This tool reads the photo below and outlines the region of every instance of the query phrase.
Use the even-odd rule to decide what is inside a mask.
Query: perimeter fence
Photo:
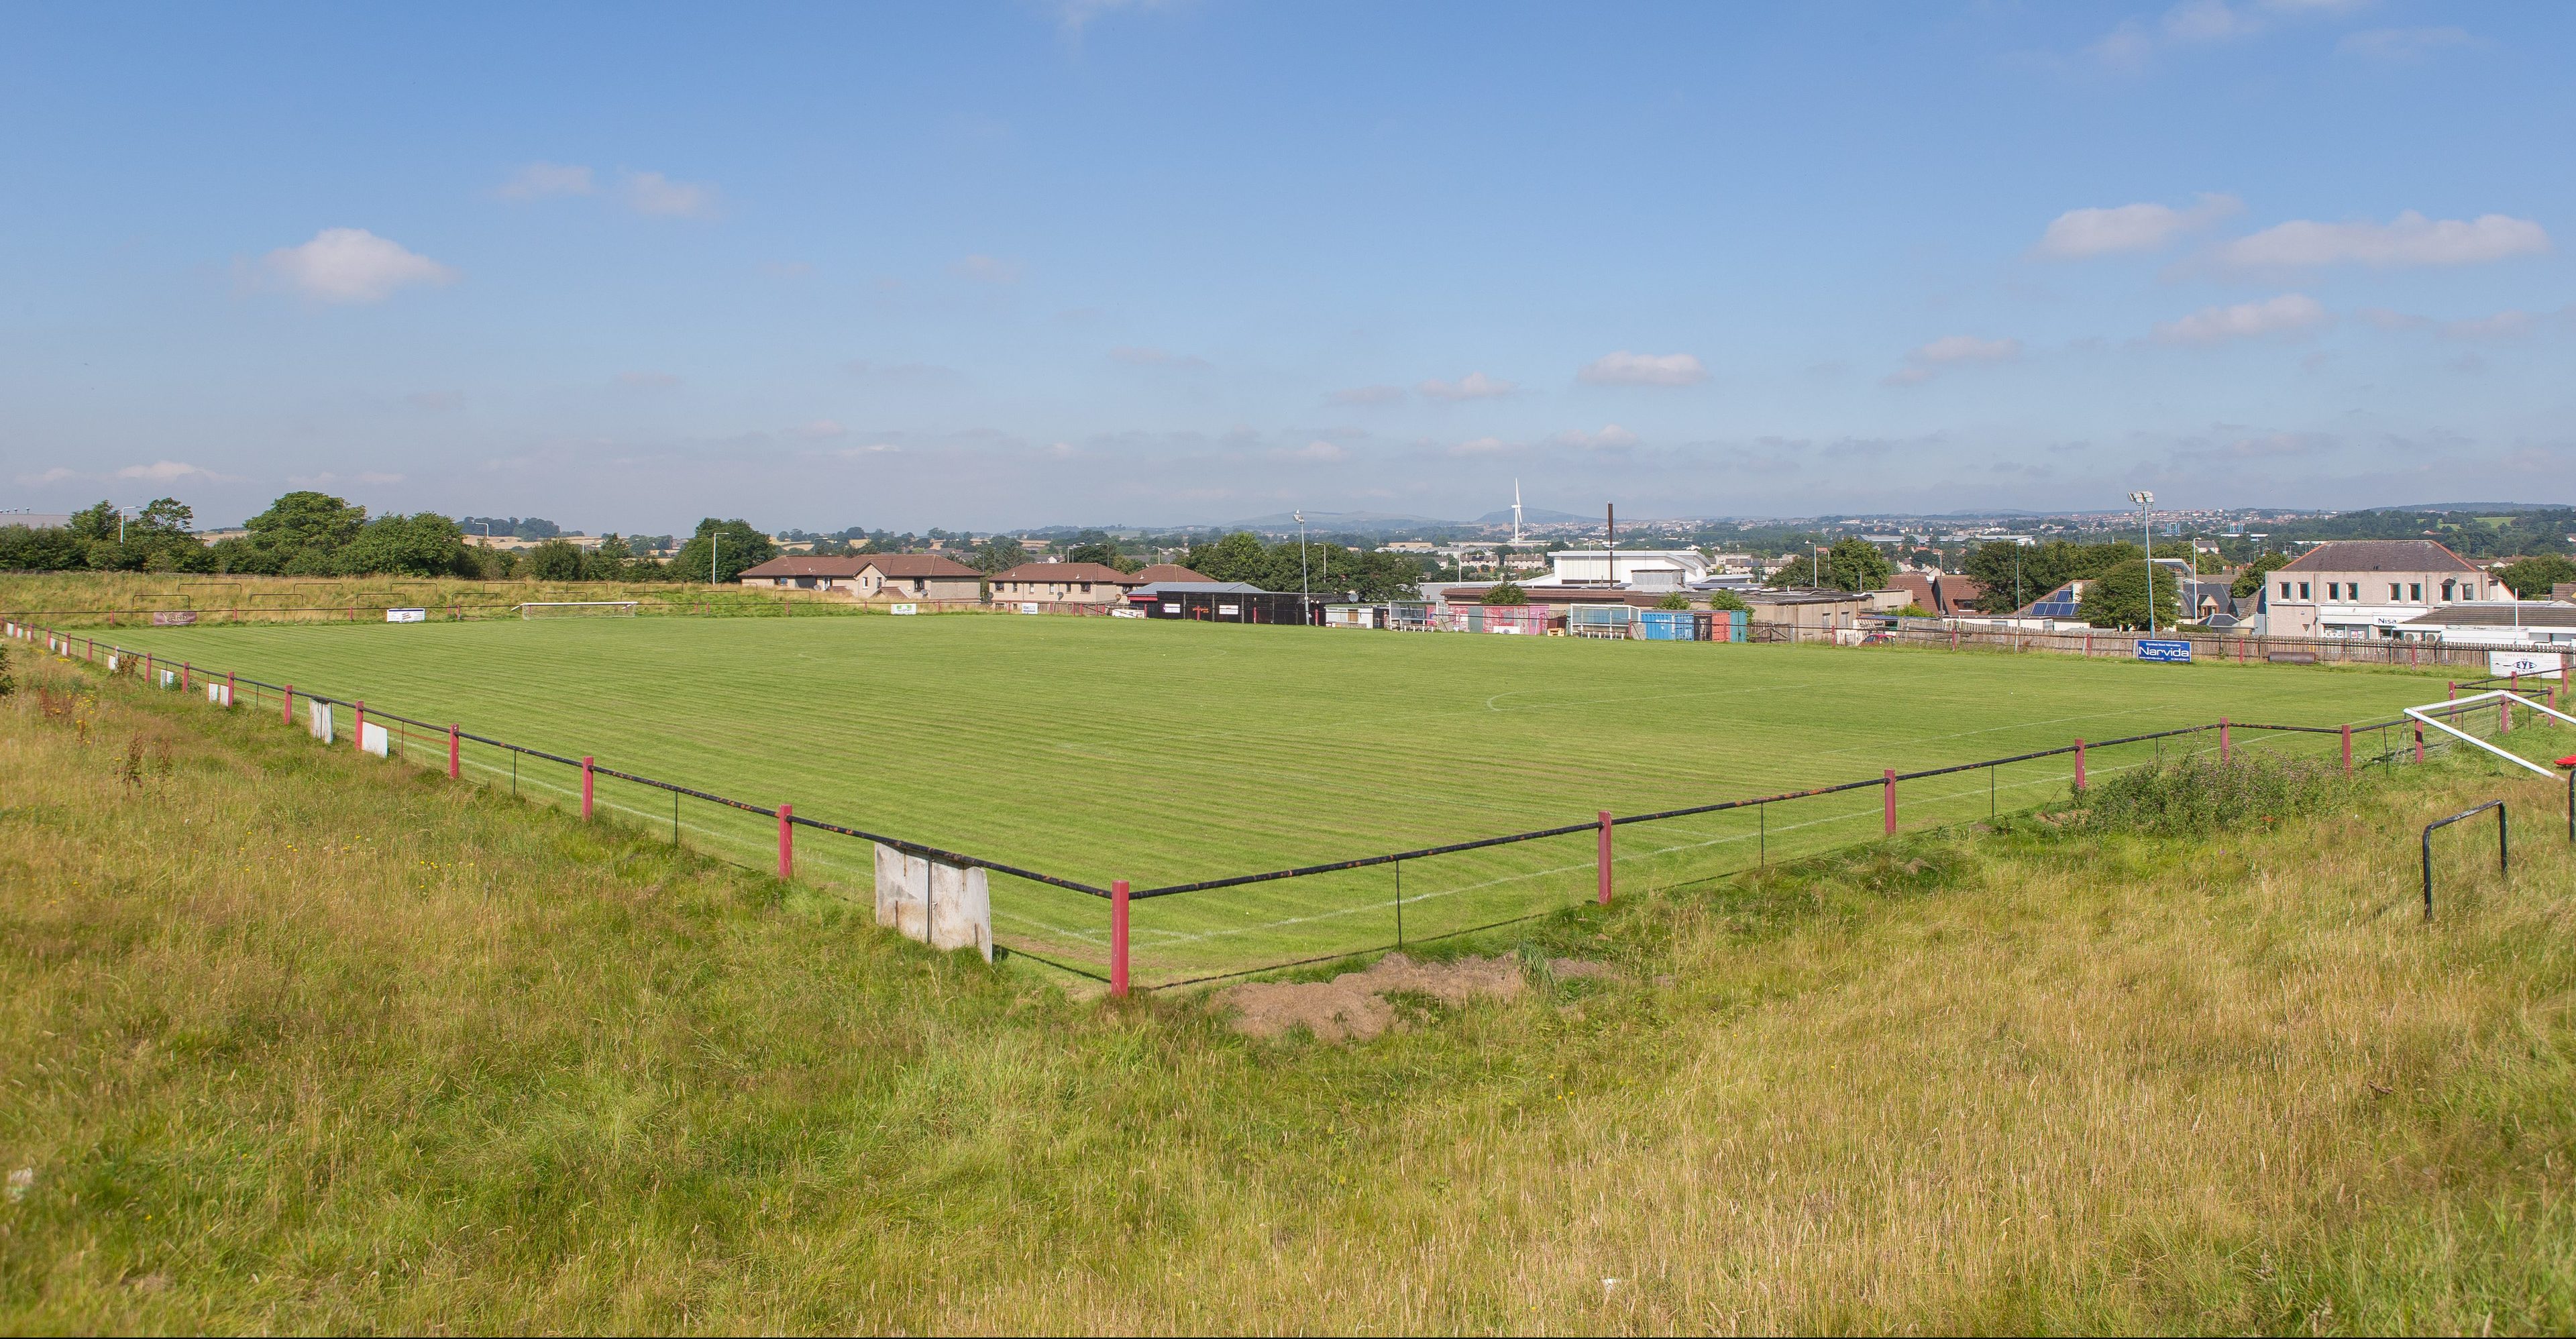
[[[885,851],[986,874],[995,946],[1123,992],[1181,987],[1445,940],[1541,918],[1615,893],[1686,887],[1912,830],[1961,825],[2037,808],[2098,777],[2179,757],[2251,748],[2340,762],[2343,771],[2423,760],[2453,744],[2407,717],[2335,726],[2220,721],[1874,776],[1806,788],[1623,815],[1601,810],[1585,821],[1350,859],[1140,888],[1122,880],[1095,883],[798,813],[787,803],[761,804],[498,738],[365,707],[362,701],[221,672],[54,630],[7,624],[10,636],[44,641],[49,651],[238,709],[273,710],[291,727],[301,699],[311,729],[336,743],[345,707],[353,746],[577,812],[585,820],[607,816],[735,864],[795,877],[870,901]],[[2481,702],[2444,717],[2491,739],[2540,714]]]

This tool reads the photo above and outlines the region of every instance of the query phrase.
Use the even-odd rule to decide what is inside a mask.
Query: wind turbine
[[[1514,501],[1512,509],[1513,519],[1513,533],[1512,542],[1516,546],[1522,542],[1522,506],[1520,486],[1516,477],[1514,484]]]

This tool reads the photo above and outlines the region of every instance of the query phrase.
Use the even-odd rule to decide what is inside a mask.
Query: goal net
[[[631,617],[636,615],[639,601],[622,601],[554,602],[523,602],[516,607],[522,619],[581,617]]]

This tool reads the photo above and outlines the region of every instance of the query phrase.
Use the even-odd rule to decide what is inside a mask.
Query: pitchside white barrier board
[[[2519,674],[2528,678],[2559,678],[2563,667],[2562,653],[2556,650],[2542,651],[2490,651],[2489,658],[2491,674],[2501,677]]]
[[[390,753],[390,736],[385,727],[371,722],[361,723],[359,745],[362,750],[380,757],[388,757]]]
[[[890,614],[901,616],[911,616],[917,614],[917,605],[908,603],[897,603],[890,607]]]
[[[874,847],[876,920],[906,936],[940,950],[973,948],[988,962],[992,959],[991,917],[987,874],[982,868],[964,869],[905,854],[880,844]]]
[[[389,608],[385,611],[387,623],[421,623],[426,621],[426,610],[419,608]]]
[[[158,672],[160,686],[165,689],[172,689],[179,686],[179,676],[175,671],[162,670]]]
[[[209,703],[221,707],[229,707],[233,705],[232,686],[222,683],[209,683],[205,686]]]
[[[314,738],[326,744],[334,742],[332,711],[330,705],[324,702],[314,701],[309,704],[309,729]]]

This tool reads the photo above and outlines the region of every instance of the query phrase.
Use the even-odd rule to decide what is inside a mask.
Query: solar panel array
[[[2080,602],[2075,595],[2071,584],[2059,588],[2031,605],[2027,611],[2030,616],[2045,618],[2074,619],[2080,617]]]

